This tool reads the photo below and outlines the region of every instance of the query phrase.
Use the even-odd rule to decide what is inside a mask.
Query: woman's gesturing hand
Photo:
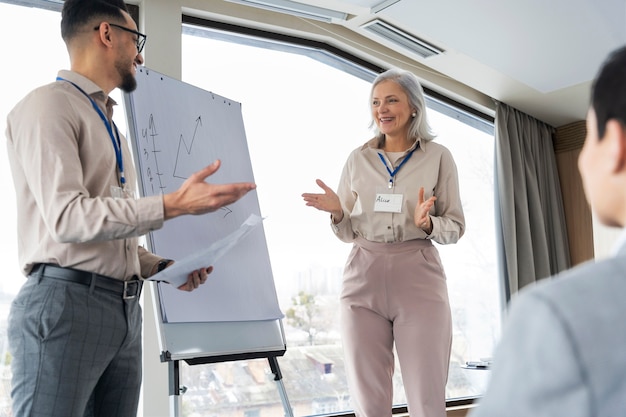
[[[317,185],[321,187],[324,192],[323,194],[307,193],[301,194],[307,206],[313,207],[317,209],[331,213],[334,222],[339,223],[343,218],[343,212],[339,198],[336,193],[321,180],[317,179],[316,181]]]
[[[432,233],[432,222],[429,213],[437,198],[434,196],[430,197],[428,200],[424,201],[424,188],[420,186],[418,197],[418,202],[415,209],[414,216],[414,221],[416,226],[424,230],[428,234]]]

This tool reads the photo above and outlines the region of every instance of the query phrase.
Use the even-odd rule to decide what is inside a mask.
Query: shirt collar
[[[620,254],[626,254],[626,228],[624,228],[615,243],[612,252],[614,256]]]
[[[106,100],[107,107],[109,107],[118,104],[112,98],[107,96],[101,88],[95,83],[88,78],[80,74],[73,71],[67,70],[60,70],[57,76],[72,82],[77,85],[90,96],[94,98],[102,101]]]
[[[368,141],[363,145],[362,150],[369,148],[377,150],[381,149],[381,145],[378,138],[374,137]],[[423,141],[420,137],[415,142],[410,148],[405,151],[405,153],[411,152],[411,151],[416,149],[425,152],[425,149],[427,141]]]

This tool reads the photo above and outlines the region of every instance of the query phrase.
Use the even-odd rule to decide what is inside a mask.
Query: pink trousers
[[[393,346],[395,342],[409,410],[411,417],[445,417],[445,386],[447,381],[452,337],[451,314],[445,275],[438,252],[429,240],[414,240],[396,243],[378,243],[359,238],[355,243],[346,263],[341,301],[341,320],[346,372],[352,403],[357,417],[391,417],[392,401],[392,378],[394,370]]]

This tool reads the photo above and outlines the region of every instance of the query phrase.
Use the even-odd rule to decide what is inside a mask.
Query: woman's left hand
[[[418,197],[418,202],[414,214],[414,221],[416,226],[424,230],[428,234],[432,233],[432,222],[429,213],[437,198],[434,196],[430,197],[428,200],[424,201],[424,187],[420,187]]]

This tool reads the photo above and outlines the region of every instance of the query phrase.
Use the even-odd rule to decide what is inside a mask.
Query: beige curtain
[[[495,123],[496,156],[496,200],[500,235],[500,267],[505,283],[506,300],[508,301],[513,294],[526,285],[571,267],[562,199],[552,139],[553,128],[503,103],[497,103]]]

